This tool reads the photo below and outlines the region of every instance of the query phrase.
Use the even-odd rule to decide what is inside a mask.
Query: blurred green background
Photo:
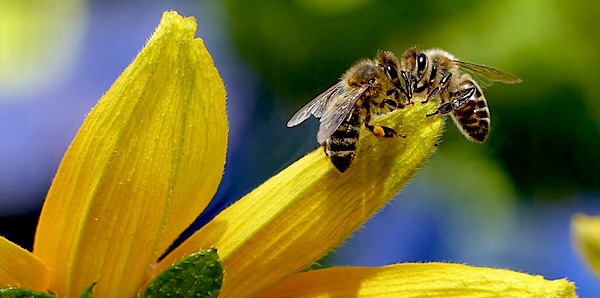
[[[229,204],[316,146],[317,121],[312,119],[292,130],[284,126],[291,114],[335,82],[350,65],[381,50],[390,50],[399,55],[410,46],[443,48],[462,60],[493,66],[517,74],[524,82],[517,85],[496,84],[484,90],[491,113],[493,131],[484,145],[468,142],[449,119],[440,149],[405,190],[346,243],[322,261],[321,265],[381,265],[399,262],[446,261],[505,268],[575,281],[582,298],[600,291],[598,283],[570,246],[569,221],[574,212],[600,215],[600,104],[598,70],[600,63],[600,1],[412,1],[343,0],[249,1],[62,1],[58,7],[54,1],[0,0],[0,234],[27,247],[31,244],[40,206],[62,155],[87,112],[134,57],[160,20],[162,11],[174,9],[183,15],[195,16],[199,22],[197,36],[204,39],[227,86],[230,141],[226,170],[216,199],[194,227],[201,225]]]
[[[393,50],[398,55],[413,44],[425,48],[438,47],[448,50],[460,59],[498,67],[518,74],[525,82],[515,86],[495,85],[485,92],[492,113],[493,133],[484,148],[467,149],[471,146],[451,127],[443,140],[457,147],[440,149],[441,154],[447,153],[457,159],[467,156],[501,168],[514,185],[518,193],[530,198],[559,199],[586,189],[599,189],[600,159],[597,152],[600,147],[600,101],[594,90],[598,82],[596,74],[600,62],[598,44],[600,31],[594,22],[600,15],[597,2],[589,1],[590,8],[569,2],[553,1],[462,1],[460,5],[447,1],[422,1],[406,2],[365,0],[345,1],[267,1],[259,4],[245,1],[226,1],[234,43],[242,57],[255,68],[266,84],[280,96],[296,105],[302,104],[335,82],[335,78],[361,57],[372,57],[377,49]],[[444,175],[451,184],[454,169],[448,168]],[[488,173],[482,172],[477,176],[485,180]]]

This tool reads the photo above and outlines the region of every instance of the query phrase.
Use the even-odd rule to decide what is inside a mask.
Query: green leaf
[[[31,290],[26,288],[10,287],[11,288],[0,289],[0,297],[3,298],[56,298],[56,296],[47,293],[39,292],[35,292]]]
[[[189,255],[178,262],[172,265],[155,277],[151,282],[141,297],[164,297],[168,295],[174,297],[217,297],[220,291],[223,279],[223,268],[215,247],[207,250],[203,250]]]

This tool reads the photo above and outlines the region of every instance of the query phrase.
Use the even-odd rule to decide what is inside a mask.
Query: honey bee
[[[386,113],[404,105],[401,99],[401,93],[406,93],[402,87],[399,75],[399,61],[392,52],[379,52],[375,60],[367,59],[358,62],[345,72],[338,83],[334,85],[316,97],[303,107],[288,121],[287,126],[292,127],[301,123],[312,115],[320,119],[320,125],[317,135],[317,142],[323,146],[333,165],[342,173],[349,167],[355,156],[361,125],[363,125],[377,137],[390,137],[401,136],[393,128],[371,124],[371,117]]]
[[[488,66],[457,60],[452,54],[440,49],[421,50],[416,48],[409,48],[401,57],[401,75],[405,82],[405,86],[408,102],[415,95],[421,95],[425,97],[424,103],[430,99],[439,96],[440,104],[436,111],[426,116],[450,113],[456,125],[466,138],[471,141],[483,143],[489,134],[491,121],[489,109],[480,85],[486,87],[495,82],[500,82],[509,84],[520,83],[521,79],[514,75],[505,71]]]

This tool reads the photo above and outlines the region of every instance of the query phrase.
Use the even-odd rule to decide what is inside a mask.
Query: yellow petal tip
[[[571,226],[571,232],[574,245],[582,258],[595,274],[600,279],[600,216],[587,216],[583,214],[577,214],[573,216]]]

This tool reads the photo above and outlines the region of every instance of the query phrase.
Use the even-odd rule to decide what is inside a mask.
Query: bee
[[[521,79],[508,72],[488,66],[457,60],[452,54],[440,49],[421,50],[413,47],[404,52],[401,59],[401,75],[405,82],[405,86],[408,103],[414,95],[421,95],[425,97],[424,103],[437,96],[440,100],[440,104],[435,112],[426,116],[450,113],[453,120],[464,136],[471,141],[483,143],[489,134],[491,121],[489,109],[480,85],[486,87],[495,82],[500,82],[509,84],[520,83]]]
[[[401,79],[399,75],[399,61],[392,52],[379,52],[375,60],[367,59],[358,62],[343,74],[339,82],[317,96],[302,108],[288,121],[287,126],[292,127],[301,123],[312,115],[321,119],[316,141],[323,146],[325,153],[330,159],[333,165],[342,173],[348,168],[355,157],[360,128],[363,125],[377,137],[384,137],[388,138],[397,136],[406,137],[397,133],[393,128],[371,124],[372,115],[377,116],[404,106],[400,95],[406,93],[401,86]]]

